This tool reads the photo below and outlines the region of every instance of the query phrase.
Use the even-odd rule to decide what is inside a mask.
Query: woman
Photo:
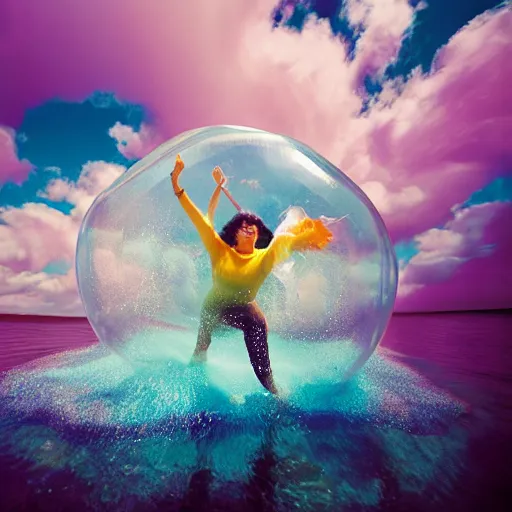
[[[179,185],[179,177],[185,165],[178,154],[171,176],[173,190],[183,208],[196,228],[205,247],[209,254],[212,266],[213,285],[204,302],[201,313],[197,344],[192,358],[194,362],[204,362],[213,332],[218,325],[223,324],[242,330],[252,367],[261,384],[274,395],[278,393],[272,374],[268,351],[266,319],[255,300],[260,287],[275,266],[290,256],[293,251],[322,250],[332,239],[332,235],[320,220],[303,219],[288,232],[275,237],[258,216],[241,211],[233,217],[218,235],[213,226],[213,217],[224,182],[222,171],[216,167],[214,174],[217,184],[208,209],[208,217],[204,216]]]

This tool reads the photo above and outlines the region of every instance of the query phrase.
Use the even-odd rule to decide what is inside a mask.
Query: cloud
[[[375,76],[381,74],[387,66],[396,56],[400,48],[403,36],[410,24],[415,10],[407,0],[348,0],[345,8],[350,22],[359,29],[362,33],[356,44],[356,56],[353,65],[356,69],[354,76],[355,81],[354,85],[356,89],[362,85],[366,76]]]
[[[17,153],[17,149],[15,141],[15,131],[5,126],[0,126],[0,183],[13,182],[17,184],[21,183],[26,179],[33,168],[33,165],[26,159],[19,160]]]
[[[163,139],[156,130],[147,124],[142,123],[139,131],[135,132],[131,126],[124,125],[118,122],[109,130],[109,135],[117,141],[117,147],[119,152],[129,160],[141,159],[165,141]]]
[[[78,233],[83,217],[97,195],[123,173],[125,168],[121,166],[104,162],[89,162],[83,166],[79,180],[75,183],[59,178],[52,180],[42,195],[56,201],[66,201],[75,206],[69,216],[42,203],[26,203],[21,208],[9,207],[0,209],[0,310],[6,313],[35,313],[40,314],[83,315],[83,309],[78,295],[74,267],[75,252]],[[51,275],[43,271],[49,264],[60,260],[69,264],[70,270],[64,275]]]
[[[507,63],[512,47],[509,31],[512,15],[509,9],[487,12],[460,30],[438,54],[431,73],[415,70],[409,79],[386,82],[383,93],[371,103],[369,110],[360,115],[365,100],[358,86],[367,73],[379,75],[389,61],[395,60],[402,35],[411,25],[414,12],[406,1],[349,2],[348,15],[361,34],[353,60],[339,37],[333,37],[328,23],[309,19],[302,34],[287,29],[272,30],[270,14],[275,6],[275,0],[202,2],[198,0],[180,3],[157,1],[150,10],[137,0],[125,0],[121,17],[117,4],[95,0],[71,6],[66,0],[41,1],[5,0],[6,18],[0,40],[2,69],[17,69],[17,73],[0,83],[0,122],[17,127],[26,109],[55,97],[81,101],[95,91],[113,91],[120,100],[143,105],[148,109],[152,134],[165,139],[192,128],[215,124],[248,125],[288,135],[304,142],[331,160],[363,188],[380,209],[394,241],[403,240],[449,222],[453,205],[463,203],[470,194],[511,169],[512,148],[504,137],[512,128],[512,98],[508,93],[512,72]],[[141,130],[137,135],[118,124],[115,137],[129,156],[143,154],[150,137]],[[119,59],[120,48],[130,59]]]
[[[55,276],[40,272],[26,272],[16,273],[7,267],[0,265],[0,308],[4,314],[31,314],[69,316],[84,316],[84,310],[78,294],[74,269],[70,270],[65,276]]]
[[[512,203],[495,202],[476,205],[455,212],[453,219],[442,229],[433,228],[415,237],[419,251],[401,271],[397,304],[398,311],[413,311],[417,309],[437,310],[493,308],[509,307],[512,300],[512,279],[506,262],[512,258],[512,238],[510,234],[510,220],[512,216]]]
[[[44,204],[28,203],[19,208],[0,208],[0,220],[6,225],[0,224],[0,264],[16,272],[39,272],[52,261],[61,260],[73,261],[78,226],[76,221],[63,213]]]
[[[434,69],[431,73],[423,74],[416,70],[408,82],[397,82],[394,99],[390,93],[391,83],[385,93],[385,104],[377,103],[368,115],[354,124],[355,130],[347,138],[347,151],[341,157],[342,166],[383,211],[386,222],[395,240],[403,239],[434,226],[445,223],[451,216],[451,206],[464,202],[470,194],[512,168],[512,149],[505,139],[505,134],[512,129],[512,100],[507,91],[507,84],[512,78],[510,68],[505,63],[512,46],[508,31],[512,17],[512,13],[504,10],[498,13],[482,15],[458,33],[438,54]],[[395,200],[397,193],[401,198],[410,197],[409,204]]]
[[[390,191],[381,183],[377,181],[366,181],[361,187],[364,192],[369,196],[381,215],[385,216],[397,210],[406,210],[422,203],[426,198],[426,194],[418,187],[414,185],[404,187],[404,188],[395,192]]]
[[[344,133],[348,121],[361,109],[361,98],[353,91],[353,84],[359,72],[359,63],[348,62],[345,46],[332,36],[328,22],[309,21],[303,33],[283,29],[272,30],[270,14],[275,6],[274,0],[247,2],[224,0],[208,5],[198,0],[183,3],[157,2],[150,11],[136,0],[125,0],[121,19],[115,4],[92,0],[85,5],[72,7],[64,0],[56,0],[28,6],[25,0],[7,0],[9,15],[8,29],[4,33],[3,68],[18,63],[19,56],[25,56],[25,65],[9,83],[0,83],[0,109],[7,123],[16,126],[26,108],[57,96],[69,100],[82,100],[97,90],[112,90],[122,100],[144,105],[149,111],[155,127],[166,138],[192,128],[213,124],[237,124],[254,126],[295,136],[329,156],[338,135]],[[391,3],[385,14],[368,15],[362,41],[383,28],[394,14],[402,21],[406,1]],[[37,82],[29,79],[39,67],[47,70]],[[32,26],[27,37],[19,37],[19,31],[26,26]],[[129,63],[119,58],[119,47],[130,57]],[[400,39],[397,35],[392,44],[394,49]],[[386,50],[391,56],[395,50]]]
[[[87,162],[83,167],[78,181],[75,183],[65,179],[55,179],[50,181],[45,191],[39,195],[58,202],[66,201],[75,206],[71,213],[71,217],[77,221],[81,222],[85,214],[90,207],[97,196],[123,174],[126,169],[123,165],[108,163],[103,161]]]
[[[396,57],[402,36],[412,22],[414,11],[405,0],[349,2],[347,13],[360,32],[354,60],[348,58],[346,47],[331,32],[329,24],[310,18],[301,34],[291,30],[272,29],[270,17],[275,1],[242,2],[225,0],[210,5],[194,0],[184,3],[157,2],[150,11],[136,0],[125,0],[121,19],[115,4],[92,0],[85,6],[71,6],[63,0],[41,2],[24,9],[25,0],[9,1],[9,27],[3,34],[2,67],[12,69],[23,56],[24,67],[10,80],[0,84],[0,110],[6,123],[16,126],[26,108],[57,96],[70,100],[82,100],[97,90],[113,90],[120,99],[146,106],[153,121],[136,133],[120,124],[110,131],[128,158],[145,154],[158,141],[192,128],[214,124],[234,124],[254,126],[294,137],[313,147],[342,169],[384,210],[386,223],[394,239],[405,239],[449,220],[450,208],[511,167],[512,151],[504,136],[511,127],[512,100],[506,91],[512,73],[506,64],[512,45],[508,32],[512,15],[506,8],[480,16],[454,36],[438,55],[433,71],[424,75],[417,69],[409,80],[387,83],[381,96],[364,116],[359,115],[364,102],[358,85],[366,73],[379,74]],[[131,57],[129,62],[118,58],[118,47]],[[36,81],[30,79],[35,73],[41,78]]]

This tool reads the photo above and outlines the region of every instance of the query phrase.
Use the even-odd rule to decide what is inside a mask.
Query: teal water
[[[460,487],[472,483],[471,493],[480,488],[480,500],[499,495],[489,478],[480,477],[474,458],[482,441],[489,447],[489,468],[499,469],[499,454],[493,449],[496,433],[494,413],[481,396],[459,378],[455,384],[450,372],[467,363],[463,350],[452,348],[452,360],[445,355],[447,350],[434,335],[428,344],[425,332],[409,340],[400,329],[411,317],[393,320],[382,348],[349,383],[336,383],[327,346],[302,365],[323,369],[323,381],[313,374],[301,384],[287,376],[285,361],[300,364],[284,350],[285,340],[270,340],[274,347],[284,347],[281,353],[275,350],[276,372],[287,391],[286,399],[279,403],[259,386],[248,365],[242,366],[244,345],[225,338],[223,348],[230,347],[230,357],[225,358],[219,344],[204,368],[191,368],[177,356],[164,362],[165,342],[157,343],[159,334],[153,332],[152,359],[133,364],[97,344],[36,359],[33,349],[23,365],[4,373],[0,388],[0,429],[1,476],[9,491],[2,494],[3,510],[239,510],[243,507],[252,510],[433,510],[443,504],[459,511],[471,503],[460,494]],[[450,371],[431,359],[405,354],[404,345],[410,345],[410,350],[441,355]],[[419,317],[406,329],[410,337],[413,325],[418,332],[434,319]],[[75,324],[69,333],[83,340],[86,324]],[[45,326],[42,322],[30,328],[59,332],[58,322]],[[445,332],[449,323],[441,316],[432,332]],[[489,329],[473,327],[466,340],[471,346],[475,335]],[[183,343],[193,343],[193,334],[181,333]],[[480,354],[480,368],[485,368],[487,358]],[[160,365],[153,359],[160,349]],[[4,344],[3,361],[9,344]]]

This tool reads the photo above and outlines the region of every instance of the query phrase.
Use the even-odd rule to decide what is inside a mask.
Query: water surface
[[[511,354],[512,315],[507,312],[394,315],[379,352],[360,381],[367,386],[367,397],[362,402],[356,389],[347,393],[347,415],[297,416],[287,412],[271,423],[240,425],[224,430],[210,418],[198,418],[198,427],[170,432],[167,425],[149,432],[140,428],[115,432],[74,426],[45,417],[42,411],[32,410],[13,418],[11,401],[0,401],[3,412],[0,470],[3,491],[0,497],[0,510],[265,510],[425,510],[505,510],[508,494],[512,417]],[[95,347],[95,336],[85,319],[0,316],[0,370],[6,371],[48,355],[77,349],[78,358],[85,347]],[[367,411],[372,395],[379,398],[379,412],[374,414]],[[18,390],[21,398],[32,382]],[[73,352],[65,357],[66,365],[74,358]],[[363,410],[356,415],[359,402]],[[39,397],[42,405],[48,397]],[[387,389],[370,389],[377,385]]]

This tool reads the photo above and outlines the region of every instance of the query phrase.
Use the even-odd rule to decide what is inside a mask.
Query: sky
[[[99,0],[71,4],[65,0],[2,0],[0,10],[0,126],[0,313],[83,315],[74,272],[74,254],[80,221],[96,196],[139,159],[165,141],[190,128],[218,124],[247,125],[287,135],[307,143],[347,174],[371,199],[383,217],[395,247],[400,267],[396,312],[502,308],[512,306],[511,237],[507,224],[512,217],[512,148],[510,144],[512,100],[506,89],[512,78],[510,61],[512,16],[510,5],[486,0],[427,1],[381,0],[256,1],[221,0],[217,2],[152,0],[151,6],[138,0],[104,2]]]

